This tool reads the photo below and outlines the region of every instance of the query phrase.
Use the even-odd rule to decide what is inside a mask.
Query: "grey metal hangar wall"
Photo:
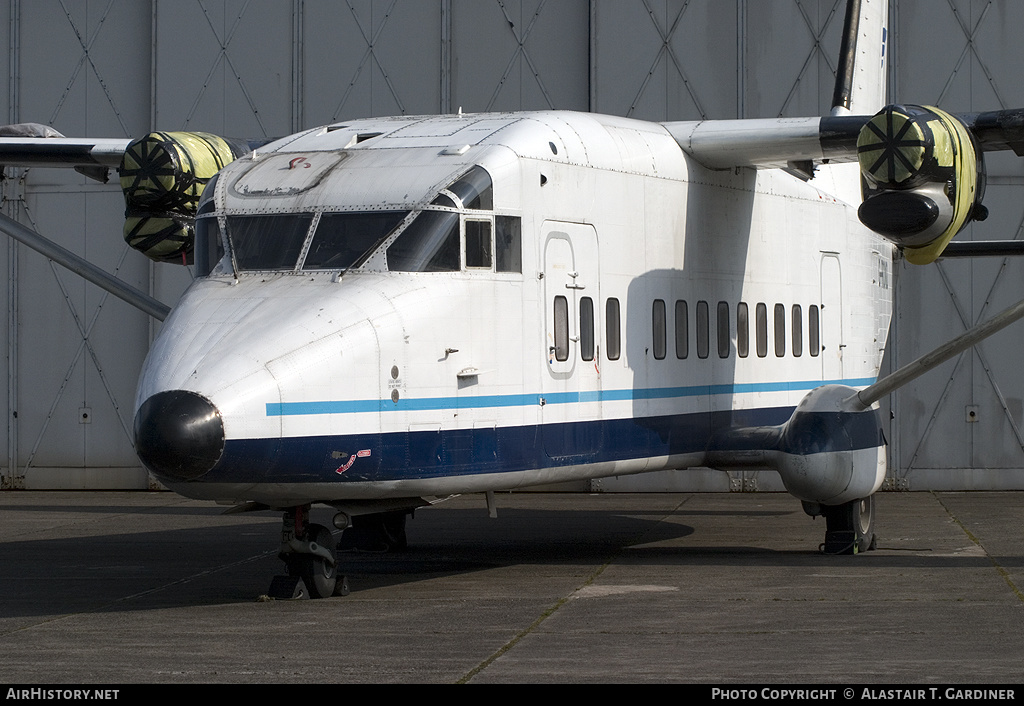
[[[811,115],[828,109],[845,0],[343,0],[32,0],[0,3],[0,22],[11,28],[0,41],[8,84],[0,99],[6,122],[38,121],[71,135],[133,137],[154,130],[199,130],[244,137],[274,136],[342,119],[375,115],[543,109],[587,110],[653,120]],[[4,487],[145,488],[150,484],[131,447],[131,420],[136,376],[158,326],[136,311],[13,242],[0,243],[0,267],[7,271],[0,345],[6,353],[2,381],[7,423],[0,426],[0,479]],[[1011,329],[893,397],[890,487],[1024,488],[1024,388],[1018,361],[1024,331]],[[1024,105],[1018,28],[1024,26],[1024,5],[1008,0],[897,0],[890,11],[891,90],[899,99],[966,111]],[[188,268],[150,264],[121,240],[123,205],[119,190],[70,172],[6,169],[2,189],[4,211],[170,304],[191,280]],[[999,259],[921,267],[897,266],[898,317],[893,327],[891,360],[902,364],[1021,296],[1021,263]],[[964,235],[979,239],[1019,237],[1024,223],[1024,168],[1018,158],[1002,155],[989,161],[989,220]],[[709,472],[604,481],[604,489],[746,489],[778,487],[768,474],[723,475]]]

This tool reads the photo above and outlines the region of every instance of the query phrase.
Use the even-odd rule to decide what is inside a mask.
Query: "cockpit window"
[[[294,270],[313,219],[313,213],[300,214],[271,214],[227,216],[226,221],[229,240],[233,250],[235,262],[239,270]]]
[[[208,215],[197,218],[195,224],[195,236],[194,259],[197,278],[208,276],[224,255],[224,251],[217,217]]]
[[[462,202],[465,208],[476,210],[493,210],[493,193],[491,176],[481,166],[476,166],[448,187],[448,191],[454,193]]]
[[[302,268],[307,269],[347,269],[358,263],[361,257],[385,239],[408,215],[408,211],[391,211],[387,212],[353,212],[323,213],[317,226]]]
[[[447,195],[441,192],[432,202],[432,206],[433,205],[441,206],[451,208],[458,208],[457,204]]]
[[[458,213],[439,211],[425,211],[420,213],[387,249],[387,262],[389,271],[420,272],[460,271],[460,217]]]
[[[465,259],[467,268],[490,268],[492,264],[492,234],[491,221],[487,219],[466,219],[465,224]]]
[[[200,197],[197,208],[197,218],[195,224],[194,259],[197,277],[207,277],[224,255],[224,250],[218,221],[216,217],[209,215],[213,213],[216,207],[215,192],[219,173],[212,177],[205,187]]]
[[[212,212],[215,208],[215,192],[219,176],[218,172],[208,181],[201,194],[197,206],[197,215],[200,215]]]

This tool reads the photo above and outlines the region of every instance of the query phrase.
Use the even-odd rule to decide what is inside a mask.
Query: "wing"
[[[786,168],[792,165],[810,161],[819,163],[823,161],[850,162],[857,160],[857,141],[860,131],[872,116],[840,116],[830,117],[728,120],[662,123],[683,150],[703,166],[713,169],[727,169],[735,167]]]
[[[1024,157],[1024,109],[954,115],[933,107],[909,105],[889,105],[873,116],[837,115],[817,118],[684,122],[663,124],[683,150],[702,166],[715,170],[740,167],[781,168],[805,179],[813,178],[816,163],[859,162],[863,188],[863,202],[857,212],[863,224],[901,247],[908,262],[927,265],[941,255],[952,238],[973,220],[984,220],[988,213],[982,202],[985,189],[984,151],[1011,150]]]
[[[0,137],[0,163],[29,167],[94,167],[117,168],[127,147],[131,141],[127,139],[107,139],[52,137]]]
[[[71,167],[91,178],[105,183],[108,179],[109,169],[118,167],[130,140],[125,139],[67,138],[49,126],[36,123],[22,123],[12,125],[0,126],[0,165],[31,167]]]
[[[67,138],[47,126],[29,123],[0,127],[0,165],[73,168],[91,178],[106,182],[111,168],[119,169],[127,207],[124,235],[129,244],[157,260],[173,262],[187,262],[192,249],[196,205],[203,187],[223,165],[252,149],[246,141],[226,140],[204,133],[153,133],[138,140],[93,138]],[[0,214],[0,230],[158,319],[167,316],[169,307],[128,285],[7,216]]]

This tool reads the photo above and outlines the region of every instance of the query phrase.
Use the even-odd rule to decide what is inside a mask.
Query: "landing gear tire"
[[[318,556],[306,555],[292,555],[287,561],[289,575],[302,578],[309,592],[311,598],[325,598],[334,595],[338,582],[337,566]],[[332,555],[336,555],[334,538],[326,527],[316,524],[309,524],[307,532],[309,540],[328,549]]]
[[[826,519],[826,535],[822,550],[825,554],[855,554],[875,549],[877,541],[874,532],[875,504],[873,496],[835,506],[822,506],[822,512]]]

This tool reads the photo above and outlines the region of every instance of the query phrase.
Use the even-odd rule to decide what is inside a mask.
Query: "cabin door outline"
[[[842,275],[841,261],[837,253],[822,253],[820,279],[821,305],[821,345],[822,375],[824,381],[843,381],[843,358],[845,343],[843,332]]]
[[[542,413],[545,451],[553,458],[593,455],[602,445],[597,426],[585,423],[601,419],[601,397],[600,346],[602,339],[601,315],[603,311],[599,285],[598,233],[592,225],[551,221],[542,223],[542,241],[544,245],[543,275],[544,337],[543,362],[545,369],[542,397],[545,401]],[[546,404],[549,397],[553,404]]]

